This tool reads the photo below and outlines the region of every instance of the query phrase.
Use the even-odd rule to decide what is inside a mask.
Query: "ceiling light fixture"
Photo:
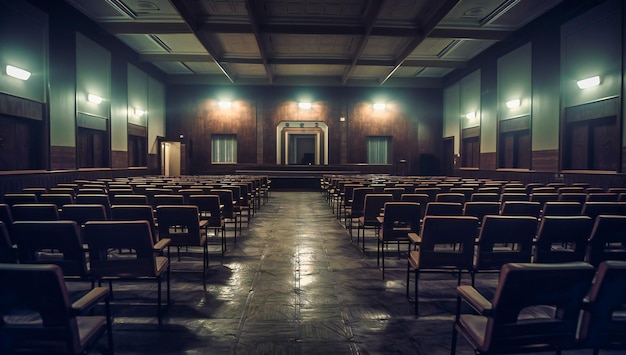
[[[386,108],[386,104],[384,103],[374,103],[373,106],[374,110],[381,111],[385,109]]]
[[[31,75],[32,74],[28,71],[11,65],[6,65],[6,74],[12,77],[22,80],[28,80]]]
[[[596,86],[600,84],[600,77],[598,76],[594,76],[588,78],[577,81],[577,86],[581,89],[585,89]]]
[[[507,109],[508,108],[510,109],[519,107],[521,103],[520,99],[513,99],[506,102]]]
[[[299,108],[302,109],[311,109],[312,105],[310,102],[299,102],[298,105]]]
[[[103,98],[97,95],[93,94],[88,94],[88,101],[96,104],[100,104],[103,100]]]
[[[218,106],[221,108],[230,108],[232,106],[232,102],[230,101],[218,101]]]

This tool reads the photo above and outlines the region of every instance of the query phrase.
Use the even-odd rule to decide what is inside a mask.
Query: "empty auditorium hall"
[[[0,354],[461,354],[626,354],[626,102],[626,2],[613,0],[0,0]]]

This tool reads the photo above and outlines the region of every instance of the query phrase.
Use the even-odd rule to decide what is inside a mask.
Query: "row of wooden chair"
[[[592,349],[595,355],[602,349],[626,349],[626,315],[623,306],[626,301],[626,261],[604,261],[596,270],[592,265],[584,263],[537,264],[517,263],[505,264],[501,270],[497,288],[492,299],[488,299],[472,286],[457,286],[458,298],[452,338],[451,353],[456,354],[458,334],[462,336],[475,352],[483,354],[522,353],[552,351],[559,353],[564,350],[579,349]],[[472,308],[472,313],[462,312],[464,303]]]

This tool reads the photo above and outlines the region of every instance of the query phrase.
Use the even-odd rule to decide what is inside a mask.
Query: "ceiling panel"
[[[184,82],[185,74],[194,83],[193,75],[203,75],[200,80],[228,81],[241,84],[303,83],[301,78],[310,79],[312,84],[332,82],[336,85],[349,85],[355,81],[380,85],[390,78],[403,78],[403,85],[412,80],[420,87],[420,78],[428,78],[428,86],[445,76],[494,44],[506,39],[514,31],[559,4],[563,0],[65,0],[117,37],[140,55],[141,60],[150,62],[178,82]]]

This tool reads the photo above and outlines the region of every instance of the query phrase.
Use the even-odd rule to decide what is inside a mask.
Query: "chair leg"
[[[419,316],[418,303],[418,286],[419,272],[416,268],[415,273],[415,279],[414,290],[415,310],[415,316],[417,317]]]
[[[108,349],[110,354],[113,354],[114,352],[113,336],[112,331],[112,323],[110,307],[110,302],[109,297],[105,298],[105,311],[106,319],[107,337]]]
[[[157,277],[158,292],[157,297],[157,314],[158,322],[159,326],[162,325],[162,316],[161,303],[162,299],[161,294],[162,287],[161,282],[161,276]]]
[[[406,282],[406,295],[407,301],[409,298],[409,290],[410,284],[409,286],[410,280],[410,262],[407,261],[407,265]]]

